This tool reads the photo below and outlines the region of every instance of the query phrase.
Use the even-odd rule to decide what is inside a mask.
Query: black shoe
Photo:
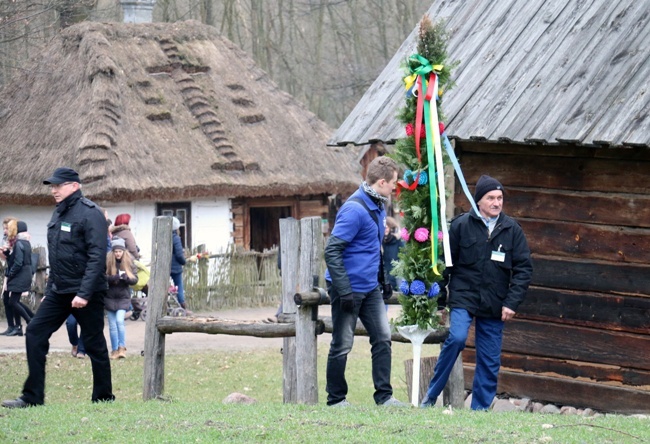
[[[12,331],[15,327],[8,327],[4,332],[0,333],[0,335],[6,335]]]
[[[17,326],[8,333],[7,332],[6,336],[23,336],[22,326]]]
[[[6,408],[14,409],[15,408],[26,408],[32,406],[32,404],[30,404],[25,401],[21,398],[20,397],[14,400],[7,400],[3,401],[1,405]]]

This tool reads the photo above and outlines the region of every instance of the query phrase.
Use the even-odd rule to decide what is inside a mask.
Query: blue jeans
[[[335,404],[345,399],[348,391],[348,387],[345,377],[347,357],[353,346],[356,323],[359,318],[368,332],[371,346],[372,376],[375,390],[374,399],[378,405],[386,401],[392,396],[393,391],[390,383],[391,371],[391,334],[383,299],[379,287],[369,293],[354,293],[355,303],[354,312],[346,312],[341,309],[339,296],[333,286],[328,281],[328,290],[331,300],[331,307],[333,327],[332,339],[327,363],[326,376],[326,390],[328,394],[327,405]]]
[[[171,273],[170,275],[174,283],[174,284],[177,288],[177,299],[179,303],[179,304],[183,304],[185,301],[183,283],[182,275],[182,271],[178,273]]]
[[[126,310],[108,311],[106,311],[109,325],[109,332],[111,344],[111,350],[114,351],[118,349],[118,347],[122,347],[126,348],[125,343],[125,326],[124,322]]]
[[[66,323],[66,327],[68,334],[69,341],[72,346],[77,346],[77,352],[85,354],[85,350],[82,339],[81,334],[77,334],[77,328],[78,324],[76,319],[72,314],[67,317]]]
[[[476,367],[472,390],[472,398],[471,409],[476,410],[488,410],[497,391],[497,379],[500,363],[502,337],[504,322],[499,319],[475,317],[475,324]],[[468,333],[473,317],[466,309],[455,308],[451,310],[449,335],[444,343],[434,370],[434,375],[429,385],[427,396],[433,404],[445,387],[452,369],[460,352],[464,349]]]

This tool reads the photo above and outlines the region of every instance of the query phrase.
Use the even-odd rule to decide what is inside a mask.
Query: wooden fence
[[[268,324],[255,321],[236,321],[213,318],[191,317],[176,318],[163,316],[167,293],[168,277],[172,251],[171,234],[171,217],[162,216],[154,218],[153,229],[152,271],[150,280],[149,305],[150,312],[146,320],[143,400],[156,399],[164,394],[165,335],[177,332],[192,332],[214,334],[241,335],[266,338],[273,337],[284,337],[283,352],[283,402],[288,403],[318,404],[317,359],[317,336],[325,332],[331,332],[331,319],[318,316],[318,305],[329,304],[329,299],[326,293],[315,285],[315,276],[320,276],[322,249],[321,218],[289,219],[280,220],[281,241],[283,310],[279,323]],[[451,379],[444,394],[445,402],[456,408],[462,408],[464,403],[462,361],[460,357],[455,366],[457,378]],[[425,343],[441,343],[447,336],[446,330],[431,333]],[[394,333],[392,339],[399,342],[410,342],[398,333]],[[360,322],[355,335],[368,335]]]

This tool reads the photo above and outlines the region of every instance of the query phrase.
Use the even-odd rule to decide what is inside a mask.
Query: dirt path
[[[259,338],[244,336],[220,335],[214,335],[199,333],[176,333],[165,336],[165,348],[167,353],[193,353],[208,350],[232,351],[265,348],[270,347],[280,349],[283,342],[283,338]],[[261,321],[275,314],[276,307],[229,310],[198,314],[202,316],[211,316],[234,320],[256,320]],[[129,353],[139,354],[144,348],[145,322],[139,321],[126,321],[126,342]],[[0,353],[21,353],[25,351],[25,344],[24,337],[12,337],[0,336]],[[65,324],[51,337],[50,346],[50,352],[69,352],[71,348],[68,339]],[[390,306],[388,317],[396,317],[399,312],[399,306]],[[330,316],[329,306],[324,306],[319,308],[319,314],[323,316]],[[319,342],[330,344],[330,335],[324,334],[319,337]],[[108,328],[106,323],[105,330],[105,335],[110,348]],[[3,332],[6,327],[6,320],[1,320],[0,326]]]

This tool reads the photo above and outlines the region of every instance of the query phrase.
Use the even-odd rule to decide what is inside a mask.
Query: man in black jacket
[[[532,277],[532,264],[528,244],[519,224],[503,213],[503,187],[495,178],[484,175],[477,181],[474,198],[480,213],[464,213],[452,220],[449,235],[453,266],[445,270],[439,306],[445,306],[447,290],[449,295],[448,304],[451,310],[449,335],[442,347],[427,394],[422,402],[421,407],[433,406],[444,387],[459,353],[464,349],[470,325],[474,318],[475,324],[476,365],[472,391],[471,408],[475,410],[488,410],[496,393],[504,322],[513,318],[519,305],[523,300]]]
[[[2,406],[9,408],[21,408],[44,404],[45,370],[46,358],[49,348],[49,338],[66,320],[70,313],[74,315],[83,330],[85,350],[91,361],[93,374],[92,402],[113,401],[110,361],[104,334],[104,297],[107,291],[106,268],[106,220],[98,205],[83,197],[78,173],[70,168],[61,167],[55,170],[53,175],[42,183],[49,185],[57,206],[48,225],[48,249],[50,272],[43,301],[26,330],[26,345],[29,374],[25,383],[21,397],[14,400],[3,401]]]

